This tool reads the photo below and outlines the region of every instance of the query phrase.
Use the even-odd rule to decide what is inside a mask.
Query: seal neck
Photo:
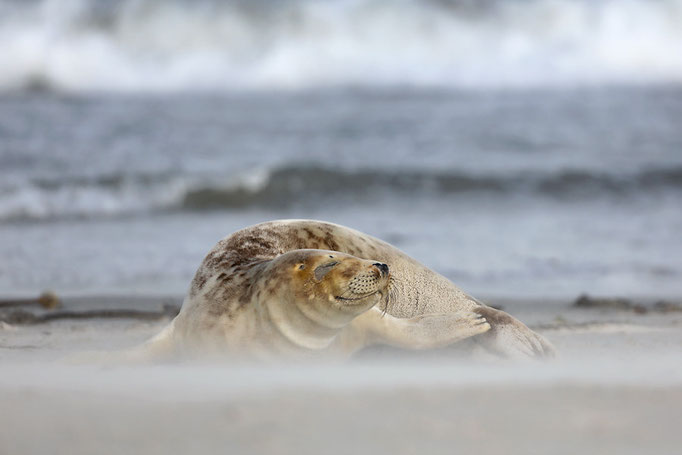
[[[294,300],[281,300],[273,299],[266,302],[266,309],[267,313],[265,317],[274,328],[293,344],[306,349],[319,350],[327,348],[332,343],[342,327],[331,327],[321,324],[316,320],[309,317],[304,313]]]

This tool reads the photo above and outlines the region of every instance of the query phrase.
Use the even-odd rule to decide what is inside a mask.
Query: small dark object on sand
[[[635,305],[630,300],[622,298],[596,298],[583,294],[578,297],[574,303],[574,307],[587,308],[614,309],[627,310],[632,310],[637,307],[641,307],[641,305]],[[644,307],[641,308],[646,311]]]
[[[591,308],[609,310],[623,310],[632,311],[639,314],[644,314],[649,312],[666,313],[682,311],[682,304],[662,300],[654,303],[645,305],[640,303],[634,303],[630,300],[622,298],[594,298],[584,294],[575,299],[574,306],[580,308]]]
[[[46,291],[41,294],[37,299],[22,299],[6,300],[0,301],[0,307],[7,307],[27,305],[33,305],[37,304],[42,306],[43,308],[51,310],[61,307],[61,302],[55,293],[50,291]]]
[[[644,314],[649,310],[643,305],[633,303],[631,300],[622,298],[594,298],[584,294],[575,299],[574,306],[580,308],[590,308],[612,310],[623,310],[634,311],[635,313]]]
[[[62,311],[39,315],[27,311],[17,310],[4,314],[0,314],[0,321],[12,324],[34,324],[45,323],[60,319],[81,319],[104,318],[129,318],[143,320],[156,320],[169,317],[173,317],[179,313],[179,307],[172,305],[164,305],[162,310],[157,312],[153,311],[144,311],[123,309],[107,310],[97,310],[74,312],[76,311]]]
[[[654,303],[653,308],[655,311],[666,313],[675,312],[682,312],[682,304],[673,302],[665,301],[662,300]]]

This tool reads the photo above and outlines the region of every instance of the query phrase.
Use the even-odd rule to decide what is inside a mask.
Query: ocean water
[[[389,241],[478,297],[572,298],[581,293],[657,298],[682,296],[682,1],[397,1],[170,2],[166,1],[0,1],[0,266],[0,294],[33,294],[48,288],[63,294],[183,294],[202,257],[218,239],[244,226],[275,218],[316,218],[347,225]]]
[[[682,79],[682,0],[231,0],[3,0],[0,4],[0,39],[4,45],[0,57],[0,88],[45,87],[63,90],[168,91],[183,89],[251,89],[328,87],[338,85],[435,85],[477,87],[555,85],[582,83],[665,82]]]

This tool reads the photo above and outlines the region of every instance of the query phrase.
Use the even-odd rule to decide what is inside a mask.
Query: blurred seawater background
[[[0,4],[0,294],[31,294],[48,287],[67,294],[118,293],[182,294],[204,254],[220,238],[241,227],[273,218],[316,218],[341,223],[386,239],[479,297],[570,298],[580,293],[679,298],[682,286],[682,0],[582,1],[578,0],[482,1],[159,1],[148,0],[4,1]]]

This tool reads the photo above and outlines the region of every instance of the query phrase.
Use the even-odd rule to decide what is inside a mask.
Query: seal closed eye
[[[318,266],[315,270],[314,275],[316,280],[318,281],[322,280],[325,275],[334,267],[339,263],[338,261],[334,261],[323,265]]]

